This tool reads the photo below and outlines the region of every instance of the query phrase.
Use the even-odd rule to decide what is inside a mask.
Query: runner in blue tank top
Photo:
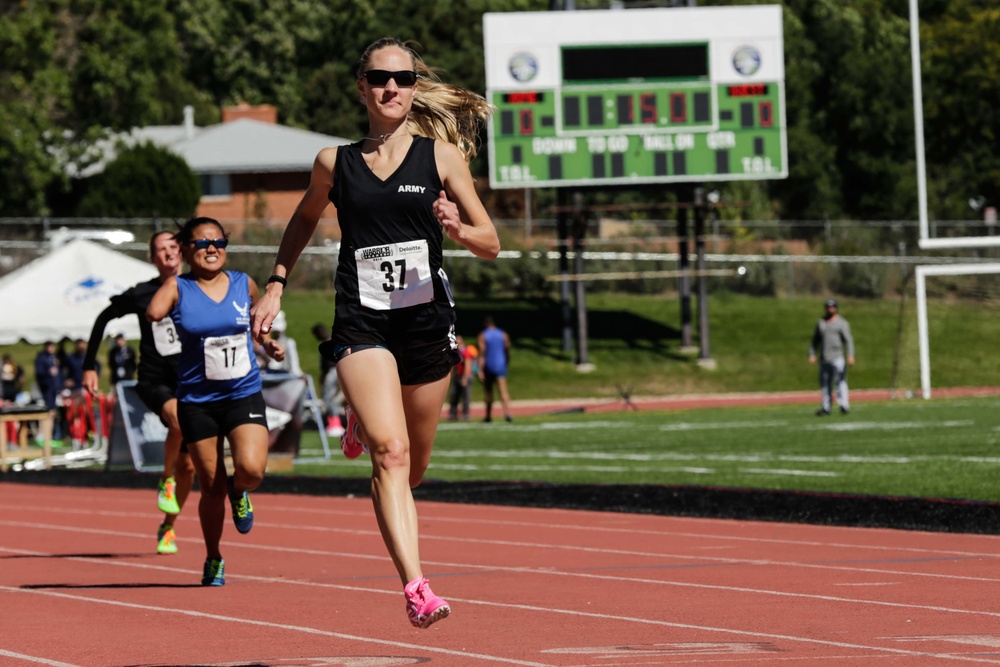
[[[474,156],[478,126],[493,110],[482,97],[440,81],[406,44],[389,36],[370,44],[358,62],[356,95],[368,107],[369,135],[355,144],[321,150],[315,159],[310,184],[286,229],[266,292],[253,311],[253,334],[261,339],[281,309],[280,298],[287,278],[330,201],[336,206],[342,237],[336,280],[336,308],[331,340],[320,346],[322,356],[334,362],[347,402],[348,423],[340,445],[349,459],[369,450],[372,464],[372,498],[380,532],[402,583],[408,619],[422,629],[449,615],[452,607],[432,592],[420,566],[416,510],[411,489],[420,483],[428,466],[452,367],[459,361],[454,331],[454,303],[442,265],[443,234],[481,258],[494,259],[500,250],[496,230],[477,194],[467,160]]]
[[[178,419],[194,463],[201,490],[199,512],[207,554],[202,581],[205,586],[224,586],[224,561],[219,548],[225,516],[225,498],[229,499],[237,531],[247,533],[253,526],[253,508],[248,493],[258,487],[263,478],[267,459],[268,433],[261,381],[250,334],[250,307],[259,294],[256,283],[244,273],[225,270],[228,240],[220,224],[214,219],[201,217],[188,220],[176,236],[191,272],[167,279],[153,297],[145,316],[153,323],[170,315],[180,336],[182,347],[178,362]],[[234,469],[233,479],[227,479],[223,449],[224,439],[229,441]],[[285,351],[276,341],[267,341],[264,346],[269,356],[281,360]]]

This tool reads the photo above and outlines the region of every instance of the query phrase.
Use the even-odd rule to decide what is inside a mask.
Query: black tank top
[[[342,238],[335,281],[336,295],[335,328],[363,331],[426,331],[446,328],[455,322],[454,303],[442,264],[442,228],[432,212],[432,205],[443,188],[436,165],[433,140],[414,135],[411,147],[396,171],[383,181],[372,172],[361,153],[362,142],[339,147],[329,198],[337,209]]]

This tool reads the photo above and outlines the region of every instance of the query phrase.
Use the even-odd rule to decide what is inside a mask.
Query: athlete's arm
[[[284,231],[273,269],[271,274],[287,279],[302,251],[309,242],[326,207],[330,205],[329,192],[333,184],[333,173],[337,155],[337,147],[323,148],[315,158],[309,185]],[[269,331],[271,323],[280,310],[280,303],[283,287],[279,282],[265,284],[264,294],[251,310],[251,333],[257,341],[263,343],[261,334]]]
[[[476,256],[487,259],[495,259],[500,249],[500,244],[495,228],[476,191],[469,166],[461,152],[455,145],[442,141],[435,141],[434,146],[439,175],[445,188],[433,205],[433,211],[449,238],[463,245]]]
[[[150,322],[156,322],[161,320],[169,314],[177,304],[179,294],[178,291],[177,280],[175,276],[171,276],[165,281],[153,296],[146,312],[146,319]]]

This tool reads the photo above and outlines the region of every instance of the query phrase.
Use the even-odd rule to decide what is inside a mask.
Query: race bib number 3
[[[247,333],[216,337],[206,337],[204,343],[205,373],[207,380],[229,380],[244,377],[250,372],[250,364],[247,340]]]
[[[434,298],[434,289],[431,274],[427,240],[360,248],[355,253],[358,275],[360,302],[362,306],[376,310],[392,310],[431,302]]]
[[[181,353],[181,343],[175,326],[171,318],[168,316],[159,321],[151,323],[155,347],[158,353],[162,356],[169,356]]]

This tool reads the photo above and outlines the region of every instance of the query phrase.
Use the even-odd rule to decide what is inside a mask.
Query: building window
[[[200,178],[201,181],[202,195],[208,197],[226,197],[231,196],[232,192],[230,178],[230,174],[223,174],[214,173],[210,174],[202,174]]]

